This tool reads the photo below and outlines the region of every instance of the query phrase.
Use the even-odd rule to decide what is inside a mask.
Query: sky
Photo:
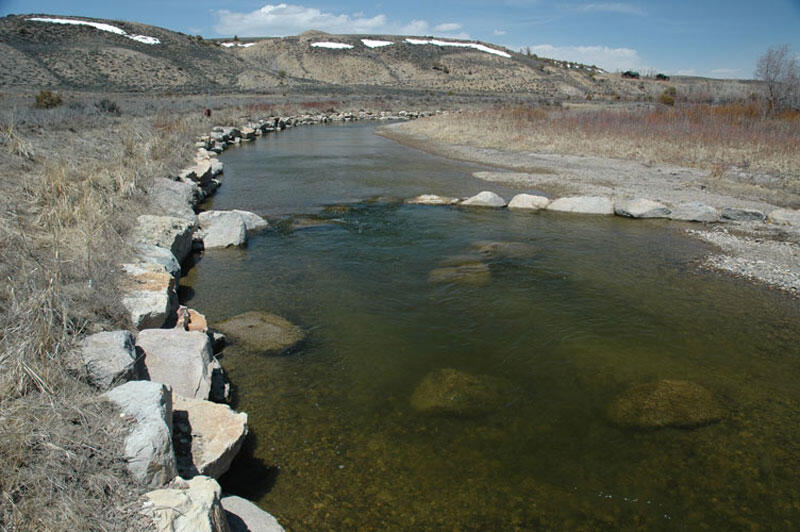
[[[609,71],[631,70],[727,78],[752,78],[756,60],[771,46],[788,44],[794,53],[800,54],[800,0],[672,0],[624,1],[620,2],[525,0],[437,0],[407,0],[400,2],[353,0],[326,1],[289,0],[285,3],[275,0],[140,0],[129,2],[111,0],[0,0],[0,17],[9,14],[40,13],[135,21],[210,38],[216,37],[287,36],[313,29],[336,33],[405,34],[460,39],[474,39],[501,45],[517,51],[529,49],[537,55],[597,65]]]

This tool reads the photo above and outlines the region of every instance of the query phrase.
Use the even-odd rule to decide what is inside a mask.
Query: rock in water
[[[654,429],[666,427],[681,428],[695,428],[719,421],[723,416],[723,410],[708,390],[694,383],[680,380],[663,380],[636,386],[631,388],[609,405],[607,412],[608,419],[617,425],[646,429]]]
[[[615,207],[615,213],[619,216],[634,218],[663,218],[668,216],[672,212],[664,205],[655,201],[647,199],[633,199],[618,201]]]
[[[516,194],[511,200],[508,205],[508,209],[515,209],[538,210],[546,208],[549,204],[550,200],[543,196],[527,194]]]
[[[198,476],[188,481],[178,478],[172,482],[170,488],[160,489],[149,492],[144,495],[144,502],[141,513],[151,518],[157,532],[230,532],[225,512],[220,502],[221,488],[215,480],[204,476]]]
[[[262,510],[252,502],[237,496],[226,496],[221,499],[222,505],[226,513],[231,532],[284,532],[284,528],[279,523],[272,515]]]
[[[433,205],[452,205],[457,204],[460,200],[457,198],[442,196],[431,194],[424,194],[407,200],[406,203],[410,204]]]
[[[201,233],[205,249],[245,246],[247,240],[247,227],[243,218],[240,214],[230,211],[207,211],[199,214],[198,216]]]
[[[304,330],[279,316],[259,311],[251,311],[233,317],[216,324],[216,328],[249,349],[261,352],[277,354],[287,351],[302,341],[305,337]]]
[[[508,204],[504,199],[495,193],[490,191],[483,191],[461,202],[460,205],[465,206],[500,208],[504,207]]]
[[[553,201],[547,206],[547,210],[563,212],[586,214],[611,215],[614,214],[614,202],[609,198],[598,196],[575,196],[573,197],[566,197],[557,199]]]
[[[410,401],[413,408],[421,412],[447,414],[466,416],[483,414],[501,408],[511,400],[512,384],[505,379],[484,375],[473,375],[448,368],[432,372],[425,376],[413,393]]]
[[[488,265],[478,261],[472,261],[457,265],[438,268],[431,271],[428,278],[429,282],[434,284],[445,283],[452,283],[472,285],[483,285],[488,284],[491,280],[491,273]]]

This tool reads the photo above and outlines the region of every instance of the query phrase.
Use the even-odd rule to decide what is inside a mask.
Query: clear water
[[[295,129],[225,153],[225,182],[209,208],[245,208],[268,216],[276,229],[252,237],[246,250],[208,250],[184,282],[183,295],[212,322],[255,308],[279,314],[307,329],[310,339],[298,350],[287,356],[266,356],[229,346],[222,362],[235,386],[236,408],[248,412],[253,436],[223,483],[224,489],[254,499],[292,531],[375,531],[636,530],[797,530],[800,526],[800,348],[800,305],[789,298],[696,267],[707,248],[680,235],[681,226],[664,222],[405,205],[391,200],[427,192],[465,196],[488,187],[509,197],[513,192],[472,179],[475,168],[429,156],[375,136],[368,125]],[[661,379],[686,379],[709,389],[726,410],[724,421],[693,430],[641,430],[620,428],[606,421],[605,407],[629,386]],[[412,410],[408,399],[426,374],[444,367],[509,380],[514,398],[498,410],[475,416],[431,415]],[[463,256],[475,256],[474,243],[483,241],[518,241],[536,248],[519,256],[483,258],[491,274],[486,284],[430,283],[429,272]],[[291,220],[310,215],[328,224],[291,231]]]

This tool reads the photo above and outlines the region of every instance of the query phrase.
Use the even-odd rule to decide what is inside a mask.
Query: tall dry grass
[[[407,126],[410,131],[425,134],[444,142],[515,151],[529,151],[581,155],[589,155],[638,160],[648,163],[677,165],[703,168],[717,172],[733,166],[753,171],[771,173],[797,180],[800,176],[800,113],[790,112],[771,117],[757,101],[716,106],[702,105],[664,106],[647,110],[620,110],[606,109],[584,110],[552,108],[508,107],[469,111],[417,121]]]

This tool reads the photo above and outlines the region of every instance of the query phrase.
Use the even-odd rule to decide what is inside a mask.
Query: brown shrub
[[[50,109],[62,105],[63,101],[61,96],[48,90],[41,90],[36,96],[34,104],[34,107],[38,109]]]

